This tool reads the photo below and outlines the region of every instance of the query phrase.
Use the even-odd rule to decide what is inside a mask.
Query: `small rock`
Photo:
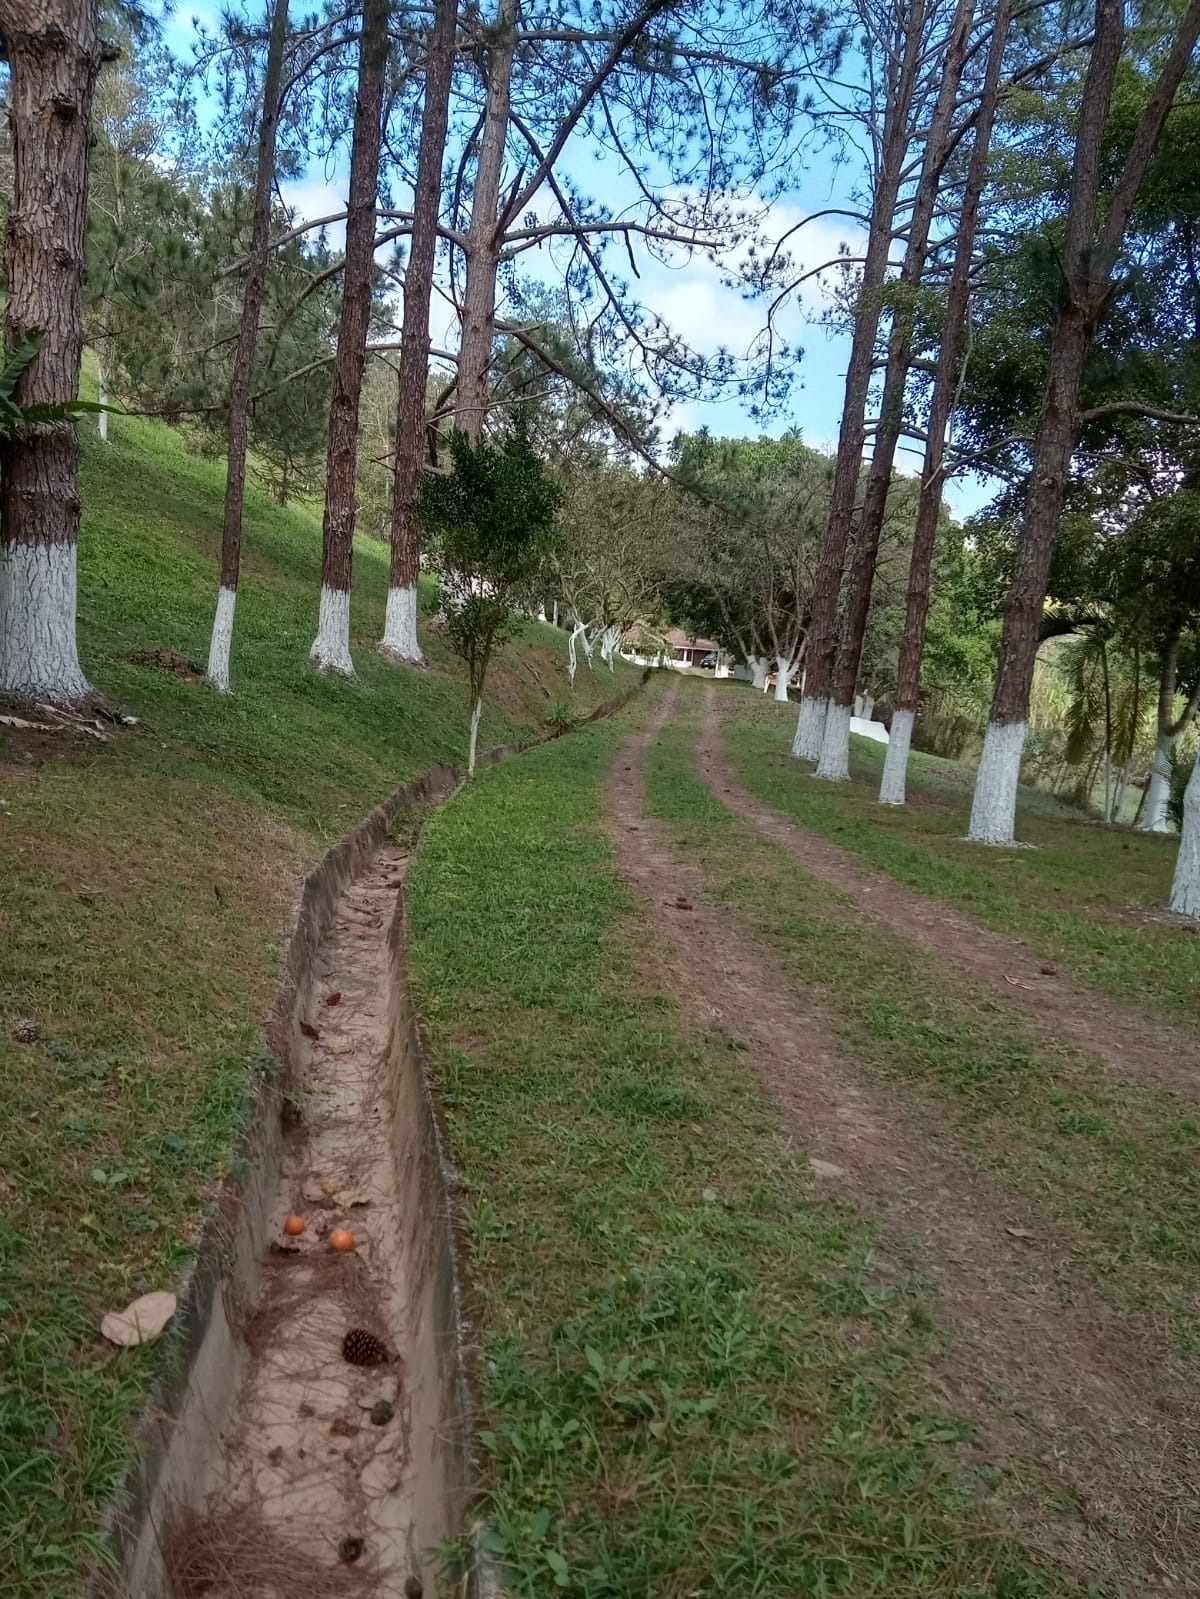
[[[825,1179],[843,1178],[846,1174],[845,1169],[836,1164],[819,1159],[809,1157],[809,1169],[815,1176]]]
[[[311,1418],[315,1415],[315,1411],[311,1404],[302,1401],[298,1407],[298,1414],[303,1418]]]
[[[269,1453],[267,1457],[269,1463],[273,1466],[278,1466],[282,1463],[284,1456],[284,1452],[281,1446],[275,1446]]]
[[[361,1537],[353,1536],[346,1536],[340,1542],[338,1548],[339,1559],[344,1563],[351,1564],[357,1561],[364,1552],[365,1544]]]
[[[16,1043],[29,1044],[38,1041],[41,1036],[41,1025],[34,1020],[26,1018],[21,1018],[14,1023],[11,1030],[11,1036]]]
[[[376,1497],[394,1492],[399,1486],[402,1479],[402,1467],[396,1458],[381,1454],[369,1460],[360,1475],[360,1484],[367,1497]]]
[[[398,1390],[395,1382],[375,1385],[366,1390],[358,1400],[359,1408],[369,1412],[374,1410],[380,1404],[394,1405],[396,1401]]]
[[[1052,964],[1043,964],[1040,968],[1041,975],[1052,976],[1057,974],[1057,968]]]
[[[369,1418],[371,1425],[378,1427],[386,1426],[394,1417],[395,1413],[394,1407],[387,1399],[378,1399],[369,1412]]]
[[[416,1575],[411,1575],[405,1579],[404,1590],[405,1599],[423,1599],[424,1590],[422,1581]]]
[[[335,1006],[340,1003],[342,996],[341,991],[334,991],[327,995],[324,1000],[325,1006]]]
[[[720,1200],[720,1195],[717,1189],[710,1187],[706,1187],[702,1192],[702,1199],[705,1203],[710,1205],[717,1204]]]

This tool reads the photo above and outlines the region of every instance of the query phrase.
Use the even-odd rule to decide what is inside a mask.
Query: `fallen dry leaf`
[[[124,1310],[108,1312],[101,1321],[101,1333],[108,1341],[123,1347],[131,1347],[150,1341],[159,1335],[175,1313],[177,1302],[174,1292],[153,1291],[134,1300]]]
[[[341,991],[334,991],[326,996],[324,1003],[327,1006],[334,1006],[341,1002],[342,996]]]
[[[300,1030],[304,1036],[317,1041],[320,1037],[320,1032],[318,1028],[307,1022],[302,1021],[300,1024]]]
[[[1034,1237],[1033,1232],[1024,1228],[1012,1226],[1006,1226],[1005,1230],[1010,1236],[1020,1239],[1029,1239]]]

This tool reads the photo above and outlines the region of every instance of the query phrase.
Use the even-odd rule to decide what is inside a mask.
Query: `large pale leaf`
[[[164,1291],[154,1291],[139,1297],[122,1310],[109,1312],[103,1317],[100,1330],[103,1336],[111,1342],[124,1347],[132,1347],[151,1340],[159,1335],[175,1313],[177,1303],[175,1294]]]

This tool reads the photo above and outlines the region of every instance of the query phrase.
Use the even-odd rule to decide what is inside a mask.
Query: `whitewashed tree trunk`
[[[470,721],[468,757],[468,775],[473,777],[476,767],[478,733],[482,709],[482,696],[477,696],[472,706]]]
[[[914,721],[914,712],[902,709],[893,713],[884,763],[879,798],[882,804],[902,806],[906,801],[906,778]]]
[[[536,618],[538,621],[543,623],[547,622],[547,615],[544,603],[539,603]]]
[[[987,728],[976,780],[968,834],[969,840],[994,845],[1011,845],[1014,841],[1015,810],[1021,759],[1027,731],[1027,722],[999,724],[991,721]]]
[[[1200,919],[1200,754],[1198,756],[1185,792],[1180,843],[1170,901],[1170,909],[1178,914]]]
[[[553,603],[552,616],[552,623],[556,628],[559,624],[559,611],[558,602],[556,599]]]
[[[97,374],[97,395],[98,403],[102,406],[106,406],[109,399],[105,369],[102,359],[98,361]],[[97,432],[99,440],[106,443],[109,435],[108,428],[109,419],[107,410],[101,410],[97,416]]]
[[[768,661],[763,657],[754,655],[747,657],[747,663],[751,671],[752,686],[761,691],[765,689],[768,672]]]
[[[1152,763],[1145,812],[1140,826],[1141,830],[1162,833],[1171,831],[1168,809],[1170,797],[1172,762],[1172,753],[1179,736],[1166,733],[1159,733]]]
[[[614,626],[610,625],[603,630],[599,636],[599,646],[602,659],[609,668],[610,672],[615,671],[613,656],[617,645],[619,643],[621,630]]]
[[[400,661],[420,665],[424,664],[425,657],[419,643],[417,622],[418,612],[418,588],[414,585],[389,588],[386,604],[384,633],[379,647],[382,652]]]
[[[776,658],[776,678],[774,699],[778,702],[787,703],[789,685],[794,674],[794,664],[783,658]]]
[[[806,695],[801,702],[796,733],[793,740],[792,757],[817,762],[821,755],[826,717],[829,707],[828,697],[815,698]]]
[[[586,624],[576,619],[573,629],[568,639],[568,673],[570,681],[574,683],[578,665],[577,645],[579,640],[586,635]]]
[[[851,707],[831,700],[825,718],[821,751],[816,773],[816,777],[829,781],[848,781],[850,777],[849,766],[849,748]]]
[[[594,671],[594,648],[598,632],[589,632],[589,625],[584,625],[580,631],[579,640],[590,671]]]
[[[350,647],[350,590],[322,586],[320,599],[318,633],[310,651],[310,660],[318,669],[349,677],[355,676]]]
[[[77,578],[77,545],[73,542],[31,543],[5,542],[0,560],[0,693],[20,700],[41,701],[67,706],[88,701],[93,692],[80,667],[76,642]]]
[[[221,693],[231,693],[230,664],[231,641],[233,634],[237,592],[235,588],[220,586],[211,638],[206,677],[211,686]]]

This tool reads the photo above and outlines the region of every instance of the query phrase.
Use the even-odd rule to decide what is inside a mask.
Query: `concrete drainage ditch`
[[[180,1292],[179,1370],[143,1418],[140,1458],[109,1521],[116,1572],[94,1582],[94,1599],[247,1599],[279,1593],[289,1599],[332,1599],[343,1592],[379,1599],[436,1599],[496,1592],[493,1576],[478,1568],[452,1584],[441,1579],[430,1553],[463,1530],[476,1480],[453,1216],[452,1179],[410,996],[403,883],[408,855],[390,836],[395,819],[446,799],[461,781],[458,768],[445,765],[404,786],[325,856],[306,881],[267,1038],[283,1070],[265,1087],[231,1187],[205,1231],[192,1274]],[[488,765],[521,753],[511,745],[488,753]],[[609,715],[631,698],[632,689],[593,714]],[[294,1237],[283,1228],[289,1215],[305,1222]]]

